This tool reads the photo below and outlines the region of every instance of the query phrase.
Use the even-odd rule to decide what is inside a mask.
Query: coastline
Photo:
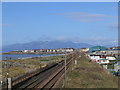
[[[3,54],[3,56],[1,55],[3,58],[0,59],[3,60],[15,60],[26,59],[30,59],[28,58],[32,59],[36,59],[42,57],[46,57],[57,56],[61,56],[65,54]]]

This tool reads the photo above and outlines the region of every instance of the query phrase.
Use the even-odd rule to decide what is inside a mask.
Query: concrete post
[[[2,87],[3,81],[1,81],[0,90],[2,90]]]
[[[75,60],[75,64],[77,64],[77,60]]]
[[[8,90],[11,90],[12,88],[12,82],[11,78],[8,78]]]

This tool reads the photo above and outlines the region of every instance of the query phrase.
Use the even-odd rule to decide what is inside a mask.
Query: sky
[[[0,26],[2,26],[2,41],[3,46],[6,45],[14,44],[19,43],[25,43],[33,41],[49,41],[53,40],[72,41],[78,43],[88,43],[94,45],[98,44],[101,45],[117,45],[118,41],[118,3],[116,2],[4,2],[2,5],[2,25],[1,24]]]
[[[119,2],[119,0],[0,0],[3,2]]]

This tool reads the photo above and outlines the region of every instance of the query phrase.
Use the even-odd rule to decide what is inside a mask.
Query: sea
[[[14,54],[16,55],[8,54],[3,54],[5,55],[0,55],[0,60],[8,60],[19,59],[30,58],[35,57],[39,57],[50,56],[63,55],[61,54]]]

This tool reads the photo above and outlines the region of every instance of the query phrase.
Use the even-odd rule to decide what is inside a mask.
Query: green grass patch
[[[120,61],[120,60],[109,60],[109,62],[113,62]]]
[[[112,65],[108,64],[107,68],[110,69],[114,69],[114,64],[110,64]]]
[[[48,59],[43,59],[40,61],[51,61]]]
[[[116,71],[111,71],[109,72],[114,73]]]

